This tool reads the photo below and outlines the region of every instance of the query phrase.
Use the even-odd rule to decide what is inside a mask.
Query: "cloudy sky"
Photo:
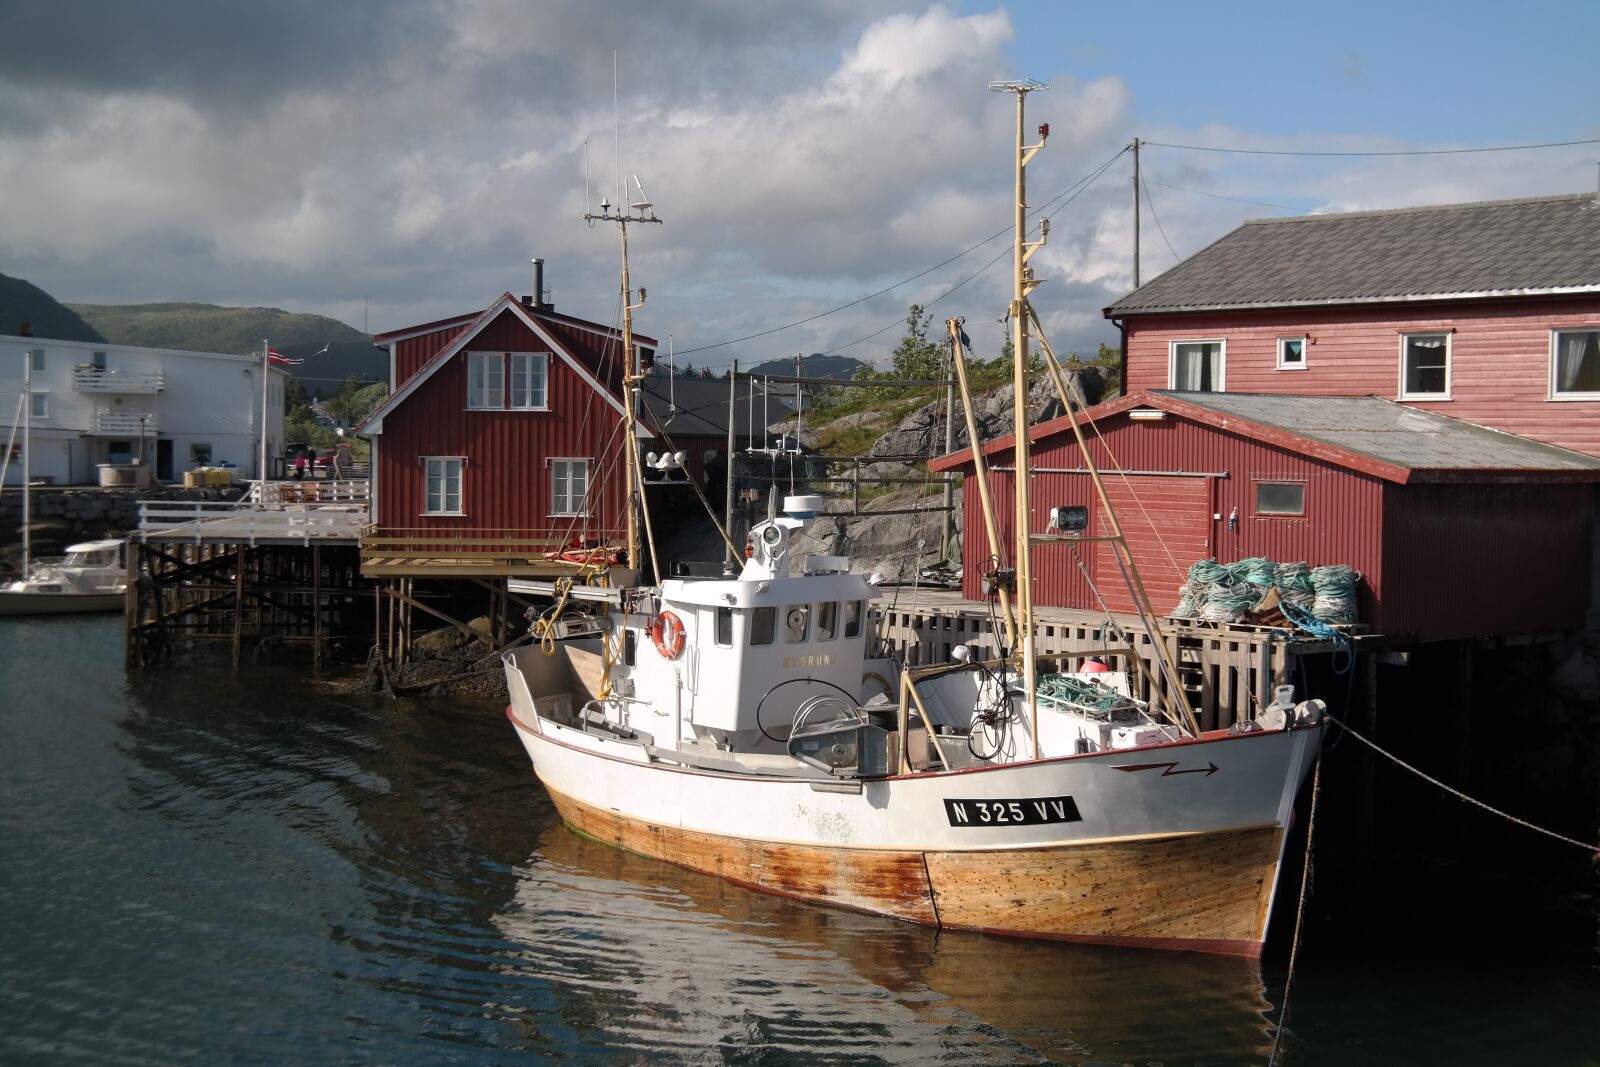
[[[1058,351],[1088,351],[1115,335],[1098,310],[1131,288],[1131,139],[1159,142],[1141,153],[1148,194],[1142,245],[1144,280],[1252,217],[1594,190],[1600,143],[1513,152],[1366,155],[1600,139],[1600,5],[1591,2],[1239,4],[1025,2],[918,5],[899,0],[261,0],[0,1],[0,273],[26,278],[65,301],[119,303],[182,300],[319,312],[379,332],[481,308],[505,291],[528,292],[529,257],[542,255],[556,308],[607,323],[617,321],[617,232],[579,219],[636,172],[665,224],[631,229],[634,283],[650,290],[637,324],[699,367],[827,350],[879,360],[894,346],[909,302],[965,317],[981,355],[999,346],[1007,240],[1012,97],[986,91],[991,78],[1035,78],[1051,88],[1029,98],[1029,122],[1050,121],[1053,136],[1031,170],[1030,201],[1052,215],[1049,245],[1033,261],[1048,282],[1034,297]]]

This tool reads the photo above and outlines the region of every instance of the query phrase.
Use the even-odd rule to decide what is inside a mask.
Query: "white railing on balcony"
[[[97,412],[91,418],[91,432],[98,435],[123,435],[136,436],[142,432],[146,435],[154,435],[160,432],[160,423],[159,416],[155,414],[144,415],[107,412]]]
[[[155,393],[164,389],[165,373],[160,371],[148,372],[98,368],[91,366],[79,366],[74,368],[72,380],[73,389],[82,392],[137,394]]]
[[[140,502],[140,526],[133,536],[142,541],[178,541],[236,543],[278,543],[323,540],[358,541],[369,514],[366,502],[280,504],[261,506],[247,502],[148,500]]]

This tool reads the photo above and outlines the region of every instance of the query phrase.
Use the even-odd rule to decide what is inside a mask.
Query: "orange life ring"
[[[663,611],[651,621],[648,633],[659,654],[666,659],[675,659],[681,654],[685,646],[685,629],[681,619],[671,611]]]

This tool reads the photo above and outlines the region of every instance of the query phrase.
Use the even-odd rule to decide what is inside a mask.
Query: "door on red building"
[[[1112,472],[1103,476],[1107,496],[1119,522],[1155,612],[1161,615],[1169,614],[1178,604],[1179,589],[1192,563],[1211,556],[1212,512],[1210,478],[1172,475],[1122,475]],[[1134,600],[1120,568],[1114,543],[1101,542],[1095,554],[1095,583],[1112,612],[1134,612]],[[1112,532],[1103,511],[1097,524],[1102,535]]]

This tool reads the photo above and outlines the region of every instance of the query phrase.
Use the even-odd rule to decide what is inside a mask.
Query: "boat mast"
[[[1025,146],[1025,100],[1028,93],[1047,87],[1031,80],[990,82],[991,90],[1014,93],[1016,100],[1013,293],[1009,308],[1013,350],[1015,507],[1014,524],[1019,648],[1018,653],[1028,705],[1027,714],[1035,759],[1040,755],[1036,694],[1037,668],[1034,639],[1030,541],[1031,515],[1028,425],[1030,317],[1027,312],[1027,295],[1038,284],[1026,262],[1044,244],[1049,225],[1042,222],[1039,242],[1026,242],[1026,166],[1043,145],[1049,126],[1041,124],[1039,143]]]
[[[31,572],[31,437],[32,415],[31,373],[36,351],[31,348],[25,352],[24,387],[25,417],[24,421],[23,472],[22,576],[26,580]]]
[[[632,312],[643,306],[646,298],[646,289],[640,288],[638,302],[634,304],[629,272],[627,227],[629,223],[662,223],[654,214],[652,204],[645,198],[638,177],[634,176],[634,183],[639,189],[639,199],[626,207],[619,205],[615,211],[603,199],[600,214],[584,213],[583,219],[590,222],[599,221],[615,222],[619,226],[621,254],[621,281],[624,421],[626,538],[628,568],[640,570],[639,531],[636,501],[642,507],[642,471],[638,469],[639,460],[638,443],[635,432],[638,383],[642,380],[633,338]]]

